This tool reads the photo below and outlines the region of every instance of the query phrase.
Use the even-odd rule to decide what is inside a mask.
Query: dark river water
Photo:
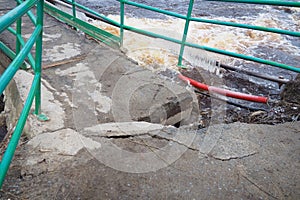
[[[202,1],[196,0],[194,3],[193,14],[196,16],[214,16],[235,17],[254,16],[259,14],[275,8],[276,7],[271,8],[270,6],[259,5],[245,4],[241,4],[225,2],[216,2]],[[135,0],[134,2],[140,3],[159,8],[176,12],[182,14],[186,14],[188,9],[189,4],[189,0]],[[98,11],[103,14],[107,15],[112,14],[119,14],[119,1],[115,0],[78,0],[78,2],[88,7]],[[163,16],[153,12],[138,8],[130,6],[126,6],[126,14],[129,16],[140,17],[163,18]],[[287,16],[283,11],[282,16]],[[294,0],[296,2],[298,1]]]

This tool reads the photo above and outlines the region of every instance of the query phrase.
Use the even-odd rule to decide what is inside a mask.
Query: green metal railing
[[[1,188],[5,177],[14,154],[20,138],[34,99],[35,101],[35,107],[34,114],[40,117],[44,117],[41,113],[41,71],[42,49],[43,18],[44,0],[25,0],[27,1],[16,0],[17,6],[6,14],[0,18],[0,35],[3,31],[7,30],[16,36],[16,53],[2,42],[0,40],[0,50],[13,60],[12,61],[1,76],[0,79],[0,94],[2,94],[9,83],[13,78],[17,71],[21,68],[27,57],[34,72],[34,78],[28,95],[18,121],[15,128],[8,145],[3,155],[0,165],[0,188]],[[27,42],[26,43],[22,37],[22,18],[26,13],[35,27],[35,28]],[[30,10],[36,5],[36,18]],[[35,58],[32,56],[31,51],[35,44]],[[11,27],[16,22],[16,30]]]
[[[119,23],[116,22],[107,18],[103,15],[101,15],[75,2],[75,0],[67,0],[69,1],[64,1],[71,5],[72,12],[71,13],[67,13],[62,11],[49,3],[46,3],[44,8],[47,13],[66,23],[67,23],[72,26],[101,41],[102,41],[108,45],[115,47],[119,47],[120,38],[88,23],[78,18],[76,14],[78,8],[79,9],[80,9],[91,14],[100,18],[106,18],[108,23],[112,24],[119,27]]]
[[[178,65],[182,66],[184,50],[186,46],[200,49],[228,56],[273,66],[289,70],[300,73],[300,68],[280,63],[251,56],[205,46],[198,44],[187,42],[187,37],[190,22],[206,23],[269,32],[297,37],[300,37],[300,32],[237,23],[193,17],[192,14],[194,4],[194,0],[189,0],[189,7],[186,15],[180,14],[127,0],[118,0],[120,3],[120,22],[115,21],[78,3],[74,0],[63,0],[64,4],[70,7],[70,13],[64,12],[49,2],[44,5],[44,0],[14,0],[18,3],[16,7],[0,18],[0,34],[6,30],[16,36],[16,52],[12,50],[2,42],[0,40],[0,48],[12,61],[0,78],[0,93],[1,95],[17,71],[22,67],[31,66],[34,72],[34,78],[27,99],[9,143],[0,163],[0,189],[2,185],[15,151],[34,99],[35,101],[35,109],[34,114],[43,117],[40,112],[41,102],[41,73],[43,18],[43,9],[60,20],[65,22],[90,35],[95,38],[100,40],[111,46],[119,47],[123,45],[124,31],[126,30],[145,35],[151,37],[163,39],[181,45],[180,51],[178,57]],[[125,24],[125,5],[134,6],[185,20],[185,24],[181,40],[163,35],[129,26]],[[77,11],[86,13],[90,16],[101,20],[109,24],[120,28],[120,37],[113,35],[78,18]],[[277,0],[208,0],[209,1],[244,3],[270,5],[277,6],[300,7],[300,2],[289,2]],[[26,42],[22,37],[22,18],[26,13],[35,27],[34,31],[30,37]],[[30,11],[36,4],[37,12],[36,16]],[[35,43],[35,57],[30,53]],[[16,22],[16,30],[11,27]]]
[[[64,21],[68,23],[70,20],[76,23],[69,23],[80,29],[81,29],[76,22],[85,23],[76,17],[76,12],[78,9],[83,12],[95,17],[109,24],[116,26],[120,28],[120,37],[111,36],[108,32],[104,34],[108,37],[100,38],[104,42],[113,41],[114,44],[117,43],[121,46],[123,45],[124,31],[126,30],[145,35],[150,37],[159,38],[176,43],[181,45],[180,52],[178,56],[178,66],[182,66],[183,54],[186,46],[205,50],[211,52],[245,60],[251,61],[297,72],[300,73],[300,68],[256,57],[223,50],[188,42],[186,41],[190,22],[192,21],[196,22],[214,24],[254,30],[287,35],[296,37],[300,37],[300,32],[286,30],[245,24],[200,18],[191,16],[194,4],[194,0],[190,0],[188,10],[186,15],[179,14],[175,12],[165,10],[127,0],[118,0],[120,3],[120,22],[117,22],[82,5],[73,0],[63,0],[63,2],[70,4],[72,9],[72,14],[61,13],[61,11],[47,3],[46,11]],[[125,24],[125,5],[129,5],[178,18],[186,20],[185,25],[181,40],[173,38],[136,28]],[[226,0],[206,0],[209,1],[242,3],[258,4],[278,6],[300,7],[300,2],[289,2],[277,0]],[[98,39],[99,37],[93,33],[82,30],[85,32]],[[99,28],[93,26],[92,30]],[[99,30],[106,32],[100,29]]]

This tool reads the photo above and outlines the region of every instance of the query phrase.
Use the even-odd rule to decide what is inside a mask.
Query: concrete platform
[[[193,93],[185,86],[161,77],[138,66],[120,51],[89,39],[84,35],[46,15],[43,54],[43,98],[42,111],[50,117],[50,121],[40,122],[30,115],[25,132],[27,141],[20,144],[0,195],[4,199],[163,199],[300,199],[299,146],[299,138],[300,122],[281,124],[274,126],[236,123],[232,124],[223,124],[217,120],[223,116],[217,113],[209,128],[197,130],[193,124],[198,121],[197,102]],[[6,114],[8,125],[12,128],[28,89],[33,74],[29,71],[19,71],[6,93]],[[13,48],[14,44],[12,37],[6,33],[0,35],[0,39]],[[28,19],[24,19],[26,36],[32,30],[27,25]],[[11,1],[0,0],[0,5],[12,6]],[[169,126],[180,122],[181,128]],[[0,10],[2,15],[6,10]]]

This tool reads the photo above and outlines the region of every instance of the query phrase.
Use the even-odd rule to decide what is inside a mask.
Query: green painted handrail
[[[46,7],[51,14],[59,13],[59,17],[89,34],[103,40],[119,41],[121,46],[123,45],[124,30],[128,30],[151,37],[159,38],[176,43],[181,45],[178,61],[178,65],[181,65],[185,46],[197,48],[216,53],[277,67],[293,71],[300,73],[300,68],[295,67],[272,61],[259,58],[236,53],[218,49],[197,44],[186,42],[190,21],[236,27],[288,35],[298,37],[300,37],[300,33],[292,31],[230,22],[191,17],[193,8],[194,0],[190,0],[188,11],[186,15],[179,14],[174,12],[163,10],[150,6],[126,0],[119,0],[120,4],[120,23],[110,19],[107,17],[83,6],[74,0],[64,0],[72,5],[72,15],[69,15],[47,4]],[[5,30],[9,30],[12,34],[16,35],[16,53],[6,46],[4,43],[0,42],[0,49],[13,60],[6,70],[0,77],[0,95],[4,91],[8,84],[27,57],[35,73],[31,88],[11,139],[0,163],[0,188],[1,188],[6,174],[10,164],[28,116],[33,100],[35,100],[35,109],[34,114],[40,115],[41,100],[40,86],[41,82],[42,37],[43,25],[43,16],[44,0],[16,0],[18,6],[0,18],[0,34]],[[181,40],[176,39],[129,26],[125,25],[125,5],[130,5],[160,13],[186,20],[185,26]],[[77,18],[76,13],[77,8],[84,10],[102,19],[109,24],[120,27],[120,39]],[[206,0],[211,1],[242,3],[282,6],[300,7],[300,2],[292,2],[269,0]],[[22,37],[22,23],[21,19],[26,13],[36,27],[31,36],[26,43]],[[36,43],[36,50],[35,59],[29,52]],[[37,4],[37,19],[30,10]],[[15,30],[10,27],[15,21],[17,24],[17,29]]]
[[[2,187],[6,174],[8,170],[17,146],[18,142],[20,139],[22,132],[23,129],[25,125],[27,117],[29,113],[34,97],[35,92],[39,83],[40,75],[35,74],[32,84],[32,86],[29,93],[23,109],[20,116],[16,126],[16,128],[11,138],[8,146],[2,158],[0,165],[0,188]]]
[[[129,5],[141,8],[152,11],[163,14],[171,16],[182,19],[184,19],[185,21],[186,17],[185,15],[179,14],[175,12],[164,10],[158,8],[143,4],[134,2],[133,1],[121,0],[117,0],[120,2],[122,1],[128,5]]]
[[[257,26],[253,25],[230,22],[228,22],[224,21],[207,19],[206,19],[193,17],[192,16],[191,21],[206,23],[229,26],[240,28],[255,30],[275,33],[288,35],[298,37],[300,37],[300,32],[297,32],[286,30],[274,28],[270,28],[261,26]]]
[[[79,8],[86,12],[90,13],[103,21],[120,28],[120,34],[119,43],[121,47],[123,44],[124,30],[128,30],[145,35],[152,37],[159,38],[169,41],[177,43],[181,45],[181,47],[178,59],[178,65],[182,67],[182,58],[185,46],[188,46],[201,49],[220,54],[251,61],[263,64],[265,64],[285,69],[297,72],[300,72],[300,69],[297,67],[291,66],[276,62],[255,57],[236,53],[197,44],[186,43],[186,37],[188,30],[188,25],[190,21],[220,25],[222,25],[246,29],[258,30],[259,31],[269,32],[288,35],[296,37],[300,37],[300,32],[298,32],[287,30],[245,24],[230,22],[216,20],[206,19],[188,16],[192,12],[194,1],[190,1],[187,15],[180,14],[170,11],[164,10],[147,5],[127,0],[118,0],[120,3],[120,23],[115,21],[84,6],[78,3],[74,0],[63,0],[63,1],[72,5],[73,13],[75,13],[75,9]],[[186,25],[183,34],[182,40],[179,40],[169,37],[151,32],[128,26],[125,23],[125,8],[124,10],[125,5],[129,5],[149,10],[163,14],[186,20]],[[235,1],[235,0],[231,2],[242,3],[251,3],[267,5],[288,6],[299,7],[300,3],[298,2],[270,1],[266,0],[252,1],[251,0],[245,1]],[[49,7],[50,10],[55,9],[50,6]],[[93,33],[88,33],[91,34],[93,37]],[[98,28],[92,27],[93,29]],[[89,32],[84,30],[82,31]]]
[[[8,13],[1,17],[0,24],[0,33],[1,33],[5,30],[18,19],[20,18],[26,13],[35,5],[38,0],[28,0],[22,3],[14,9],[8,12]]]
[[[7,47],[4,43],[0,42],[0,48],[6,55],[12,59],[12,61],[1,76],[0,79],[0,94],[2,94],[7,86],[26,59],[26,57],[29,57],[30,63],[34,71],[34,78],[27,98],[13,133],[0,163],[0,190],[2,186],[20,138],[34,99],[35,101],[35,109],[34,114],[40,117],[41,99],[41,71],[42,49],[43,18],[43,14],[44,0],[29,0],[25,1],[15,0],[19,5],[0,18],[0,34],[5,30],[8,30],[16,36],[16,53]],[[32,34],[25,44],[25,42],[22,37],[21,19],[26,13],[31,19],[35,28]],[[30,53],[31,50],[35,43],[36,48],[34,61]],[[37,18],[30,12],[29,12],[36,4]],[[17,30],[13,30],[10,26],[15,22],[17,23]]]
[[[171,16],[176,17],[190,21],[200,22],[221,25],[243,28],[261,31],[288,35],[298,37],[300,37],[300,32],[296,32],[292,31],[266,27],[244,24],[214,20],[205,19],[193,17],[189,17],[194,1],[190,1],[187,15],[183,15],[169,11],[167,11],[156,8],[146,5],[126,0],[117,0],[129,5],[153,11]],[[212,52],[233,57],[251,61],[258,63],[265,64],[297,72],[300,73],[300,68],[283,64],[276,62],[255,57],[236,53],[205,46],[196,44],[188,43],[185,42],[186,38],[185,37],[189,28],[185,26],[181,43],[181,48],[178,59],[178,66],[182,66],[182,59],[185,45],[188,46],[206,50]],[[270,1],[259,0],[259,3],[259,4],[272,5],[286,5],[288,6],[299,7],[300,3],[294,2]],[[162,39],[166,39],[171,42],[170,38],[163,36],[162,38],[160,35],[151,33],[152,32],[137,30],[139,29],[129,27],[125,25],[122,25],[123,28],[137,32],[143,33],[145,35],[154,36]],[[258,1],[254,1],[248,0],[250,1],[231,1],[233,2],[254,3]]]
[[[16,53],[18,53],[19,52],[21,47],[24,47],[25,43],[24,39],[22,38],[21,34],[18,34],[17,31],[10,27],[6,29],[8,30],[8,31],[14,35],[16,35]],[[28,59],[30,64],[34,69],[35,65],[35,60],[31,53],[29,51],[28,55]],[[7,48],[9,49],[7,46],[3,48]],[[13,57],[12,59],[14,59]]]
[[[0,48],[4,53],[5,54],[12,60],[15,59],[16,55],[14,51],[13,51],[9,48],[2,42],[0,40]]]
[[[231,22],[227,22],[218,20],[214,20],[199,18],[195,17],[191,17],[190,20],[192,21],[220,25],[230,26],[234,27],[243,28],[261,31],[267,32],[271,32],[276,33],[300,37],[300,32],[297,32],[286,30],[281,29],[264,27],[260,26],[256,26],[247,24],[243,24]],[[126,4],[149,10],[163,14],[186,20],[188,16],[169,11],[163,10],[150,6],[130,1],[123,1],[127,3]],[[300,3],[296,3],[299,4],[300,6]],[[117,0],[120,1],[122,1],[121,0]]]
[[[30,9],[27,13],[27,14],[29,18],[32,22],[34,24],[36,24],[36,18]],[[20,4],[24,2],[21,0],[16,0],[16,2]]]
[[[183,58],[183,55],[185,47],[187,37],[189,26],[191,19],[192,12],[194,3],[194,0],[190,0],[187,14],[185,24],[184,30],[182,38],[181,46],[178,60],[178,66],[184,67],[182,65]]]
[[[22,64],[33,46],[37,39],[39,34],[41,33],[42,28],[41,26],[37,26],[32,35],[29,39],[25,45],[19,53],[7,68],[2,75],[0,79],[0,93],[1,95],[15,74]]]
[[[113,20],[109,18],[104,15],[97,12],[82,5],[76,2],[73,4],[76,5],[72,8],[74,9],[78,8],[82,9],[82,10],[90,13],[104,20],[108,23],[112,25],[120,27],[120,23]],[[66,2],[70,3],[70,0],[63,0]]]
[[[56,7],[51,6],[50,4],[46,3],[45,6],[45,12],[55,17],[59,20],[64,22],[74,27],[99,40],[103,42],[108,45],[115,47],[118,47],[119,43],[119,37],[118,37],[107,32],[88,23],[78,18],[76,18],[71,14],[62,11]]]
[[[249,56],[232,52],[218,49],[216,48],[209,47],[188,42],[186,42],[185,45],[191,47],[205,50],[207,51],[216,53],[233,57],[251,61],[268,65],[292,71],[300,73],[300,68],[295,67],[280,63],[255,57],[253,56]],[[165,40],[179,44],[182,44],[182,41],[177,39],[172,38],[162,35],[139,29],[129,26],[124,25],[124,29],[127,30],[144,35],[151,37],[164,39]]]

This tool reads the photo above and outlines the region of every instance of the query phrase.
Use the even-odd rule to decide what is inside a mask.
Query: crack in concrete
[[[219,158],[213,155],[209,154],[207,154],[208,156],[217,160],[226,161],[238,159],[241,159],[249,157],[254,155],[258,153],[259,152],[252,152],[254,153],[250,153],[246,155],[240,156],[235,156],[228,158]]]
[[[176,140],[170,139],[172,138],[167,138],[157,135],[153,135],[149,134],[149,136],[151,136],[153,138],[163,139],[169,141],[174,142],[187,148],[190,150],[195,151],[200,151],[198,149],[194,148],[191,147],[187,145]]]
[[[113,139],[126,139],[133,138],[139,136],[149,136],[153,138],[165,140],[170,142],[174,142],[185,147],[190,150],[193,151],[199,152],[201,154],[206,157],[209,157],[217,160],[224,161],[228,161],[232,160],[248,158],[249,157],[257,154],[259,152],[253,152],[245,155],[239,156],[234,156],[227,158],[220,158],[211,154],[212,153],[206,153],[202,152],[198,149],[181,142],[177,140],[175,140],[171,138],[163,137],[163,136],[151,133],[141,133],[143,134],[133,135],[129,135],[131,134],[126,135],[106,136],[98,136],[102,138]],[[97,135],[92,135],[95,136]]]
[[[53,133],[59,131],[70,129],[76,132],[77,132],[77,130],[71,127],[64,127],[62,128],[61,128],[53,130],[47,130],[43,132],[39,133],[41,134],[46,133]]]
[[[199,151],[199,149],[193,148],[183,143],[178,141],[179,140],[172,140],[174,139],[164,137],[150,132],[146,133],[142,133],[134,135],[130,134],[124,135],[111,135],[109,136],[105,135],[89,134],[89,136],[93,136],[93,137],[97,136],[101,138],[114,139],[127,139],[136,137],[141,136],[149,136],[153,138],[166,140],[167,141],[171,141],[183,146],[184,146],[189,149],[193,151]]]

